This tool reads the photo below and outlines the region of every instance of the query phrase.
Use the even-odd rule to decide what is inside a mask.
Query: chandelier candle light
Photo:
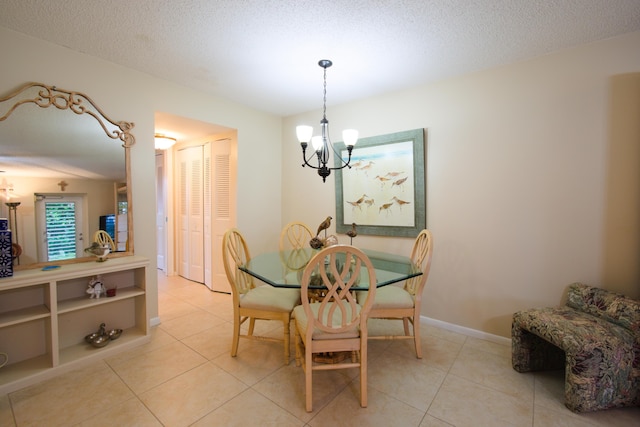
[[[313,127],[304,125],[297,126],[296,131],[297,137],[302,148],[303,162],[302,167],[307,166],[317,170],[325,183],[332,170],[337,170],[347,167],[351,168],[350,164],[352,151],[358,139],[358,131],[354,129],[348,129],[343,131],[343,141],[347,148],[348,152],[348,158],[346,162],[340,155],[331,142],[329,136],[329,123],[326,117],[326,78],[327,68],[332,66],[332,61],[325,59],[318,61],[318,65],[324,69],[324,82],[323,117],[321,121],[321,135],[312,137],[313,131]],[[306,149],[310,141],[317,156],[317,166],[313,165],[309,163],[313,156],[306,158]],[[340,159],[340,166],[334,167],[327,166],[330,156],[330,151],[333,151],[335,156]]]

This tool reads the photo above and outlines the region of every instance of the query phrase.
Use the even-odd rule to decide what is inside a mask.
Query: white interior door
[[[179,249],[178,274],[190,280],[204,283],[204,235],[203,228],[204,224],[203,201],[203,146],[191,147],[180,150],[178,154],[180,203],[179,210]]]
[[[84,237],[88,232],[83,207],[86,202],[86,195],[36,194],[35,199],[36,223],[36,231],[38,238],[38,262],[46,262],[62,260],[85,256],[84,251]]]
[[[205,212],[209,212],[205,222],[211,225],[206,232],[205,243],[205,262],[207,272],[205,284],[214,291],[231,293],[222,262],[222,238],[227,230],[233,226],[232,216],[233,198],[233,176],[231,172],[231,142],[228,138],[218,141],[208,143],[205,156],[208,160],[210,171],[209,189],[205,191]]]
[[[166,210],[166,185],[165,170],[164,166],[165,162],[165,158],[164,153],[161,152],[156,155],[156,189],[157,211],[156,218],[157,250],[157,268],[167,273],[166,259],[167,243],[166,223],[167,221]]]
[[[212,284],[212,239],[211,235],[212,227],[212,218],[211,214],[212,206],[212,182],[211,147],[211,143],[206,143],[203,149],[203,217],[204,221],[203,226],[204,252],[204,283],[209,289],[213,289]]]

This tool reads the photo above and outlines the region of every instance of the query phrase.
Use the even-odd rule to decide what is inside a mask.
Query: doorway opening
[[[176,138],[178,143],[166,150],[156,151],[157,247],[157,265],[167,276],[178,275],[190,280],[204,284],[211,290],[222,292],[230,292],[221,258],[222,237],[225,231],[236,224],[236,186],[237,132],[232,129],[164,113],[156,113],[155,131]]]
[[[75,258],[83,255],[83,243],[86,220],[83,207],[86,202],[86,195],[35,194],[36,232],[39,237],[37,241],[38,251],[38,262],[48,262]]]

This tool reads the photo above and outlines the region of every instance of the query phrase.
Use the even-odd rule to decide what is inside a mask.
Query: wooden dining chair
[[[283,276],[286,283],[299,283],[299,275],[309,261],[311,255],[309,242],[313,237],[311,229],[305,224],[301,222],[289,222],[281,231],[279,241],[280,256],[283,269]]]
[[[376,286],[371,287],[367,298],[359,305],[351,288],[363,280],[375,284],[376,278],[374,267],[368,257],[361,250],[349,245],[335,245],[322,250],[313,257],[303,271],[301,285],[301,298],[302,304],[294,309],[296,353],[296,366],[302,365],[305,375],[306,411],[312,412],[312,372],[318,370],[341,369],[358,367],[360,371],[360,403],[362,407],[367,407],[367,317],[376,293]],[[333,363],[322,363],[314,362],[314,354],[335,352],[347,352],[356,353],[360,357],[337,360]],[[311,302],[309,296],[309,284],[326,286],[326,295],[321,301]]]
[[[111,252],[115,252],[116,246],[112,238],[105,230],[99,230],[94,233],[93,241],[97,243],[102,247],[108,246]]]
[[[300,290],[275,288],[266,284],[256,286],[253,277],[242,271],[238,267],[246,263],[251,259],[246,241],[238,229],[232,228],[225,233],[222,244],[222,255],[225,272],[231,288],[232,294],[234,318],[234,327],[231,354],[232,358],[237,355],[239,338],[268,341],[283,342],[285,364],[289,364],[290,354],[290,323],[292,310],[300,303]],[[274,320],[281,321],[283,325],[283,339],[254,335],[255,320]],[[249,319],[248,330],[246,334],[241,334],[241,325]]]
[[[429,275],[433,250],[433,238],[431,232],[425,229],[420,232],[416,239],[412,250],[411,259],[422,270],[422,275],[416,276],[405,281],[403,286],[388,285],[378,289],[369,318],[376,318],[398,320],[403,320],[404,335],[391,335],[369,336],[369,339],[410,339],[414,341],[417,358],[422,358],[422,354],[420,334],[420,318],[422,297],[423,291]],[[367,291],[358,291],[357,295],[358,301],[363,302],[367,297]],[[410,322],[412,326],[412,333],[409,327]]]
[[[309,247],[309,242],[314,236],[310,228],[305,224],[301,222],[290,222],[281,231],[279,242],[280,251],[301,249],[304,248]]]

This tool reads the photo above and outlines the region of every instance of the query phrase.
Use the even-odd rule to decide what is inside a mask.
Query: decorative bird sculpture
[[[93,255],[97,257],[97,262],[102,262],[106,261],[108,256],[110,252],[110,248],[107,246],[100,246],[100,244],[94,241],[90,247],[84,249],[85,252]]]
[[[326,230],[330,227],[332,218],[331,216],[328,216],[319,226],[318,228],[316,238],[321,232],[321,231],[325,230],[325,239],[326,237]]]
[[[357,234],[356,223],[352,223],[351,229],[346,232],[346,235],[350,237],[350,245],[352,245],[353,238],[357,236]]]

